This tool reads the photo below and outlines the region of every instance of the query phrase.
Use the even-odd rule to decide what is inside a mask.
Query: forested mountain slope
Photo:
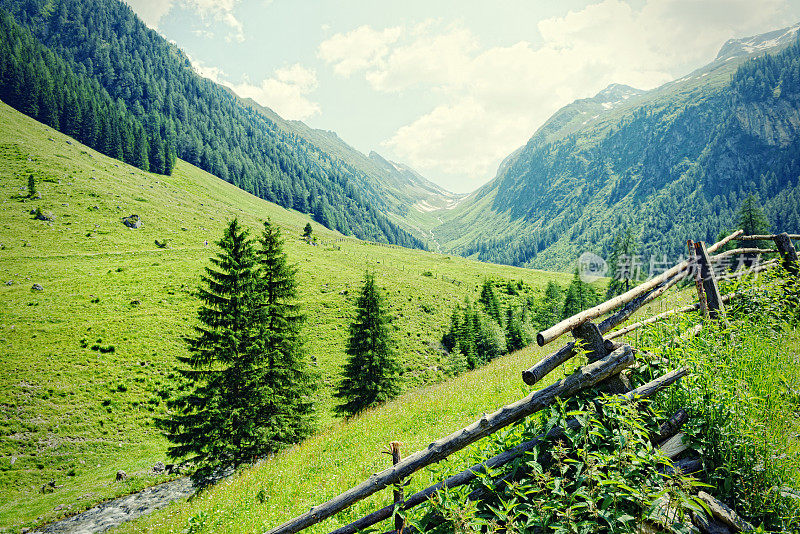
[[[758,193],[775,231],[800,229],[800,48],[796,26],[764,35],[727,42],[714,62],[680,79],[648,92],[613,85],[593,98],[576,101],[556,113],[526,144],[503,162],[495,179],[450,211],[439,213],[446,222],[434,230],[448,250],[489,261],[549,268],[567,268],[584,250],[607,253],[617,232],[630,225],[639,232],[643,255],[679,255],[686,238],[711,240],[733,224],[735,210],[748,194]]]
[[[0,7],[6,10],[43,45],[64,61],[75,74],[107,92],[118,108],[147,126],[148,131],[161,132],[179,157],[260,197],[314,216],[317,221],[328,227],[360,238],[420,247],[423,243],[400,228],[369,201],[379,197],[370,190],[378,187],[368,177],[339,158],[333,157],[301,137],[288,133],[258,111],[246,106],[222,87],[198,75],[183,52],[143,24],[128,6],[117,0],[1,0]]]

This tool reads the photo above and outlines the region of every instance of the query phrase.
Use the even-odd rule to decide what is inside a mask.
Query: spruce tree
[[[298,441],[310,434],[314,429],[315,415],[312,397],[317,388],[316,376],[310,372],[304,354],[300,329],[305,317],[300,313],[296,280],[297,268],[288,264],[279,229],[268,220],[264,224],[264,231],[259,241],[257,291],[259,298],[258,321],[260,325],[260,340],[264,369],[263,384],[264,402],[258,406],[261,423],[259,430],[274,451],[286,444]]]
[[[571,283],[567,290],[564,302],[564,307],[562,313],[562,320],[574,315],[597,304],[597,295],[592,287],[580,279],[579,271],[576,269]]]
[[[187,457],[198,465],[196,478],[203,478],[220,466],[235,466],[253,461],[305,436],[311,430],[307,418],[310,413],[307,383],[300,379],[295,362],[299,362],[299,345],[297,336],[298,316],[291,302],[293,283],[277,280],[278,274],[287,275],[286,266],[277,261],[263,238],[261,250],[257,253],[247,231],[234,218],[217,244],[220,249],[202,279],[202,285],[197,294],[202,303],[194,335],[187,338],[189,355],[177,357],[186,366],[179,371],[190,383],[185,393],[168,404],[173,413],[157,422],[172,443],[167,453],[174,458]],[[298,380],[287,392],[287,381]]]
[[[556,283],[550,280],[546,287],[544,295],[540,304],[535,312],[533,320],[536,327],[540,330],[546,329],[560,321],[563,309],[563,289]]]
[[[501,321],[501,313],[499,301],[493,286],[490,280],[485,279],[483,284],[479,301],[484,307],[487,314],[499,324]]]
[[[628,227],[616,236],[613,244],[611,256],[609,259],[609,274],[610,280],[606,296],[610,298],[628,291],[631,287],[631,281],[636,273],[632,272],[637,245],[637,240],[634,231],[631,227]]]
[[[306,240],[307,243],[311,243],[313,230],[311,224],[307,223],[304,228],[302,236],[302,238]]]
[[[28,186],[27,184],[28,192],[28,196],[29,198],[33,198],[37,196],[36,184],[35,183],[35,178],[33,174],[30,174],[28,178]]]
[[[376,286],[374,275],[367,273],[357,304],[356,316],[350,327],[350,332],[346,350],[348,357],[343,370],[343,379],[334,395],[342,402],[334,408],[340,415],[351,416],[394,397],[400,392],[399,377],[401,368],[391,348],[388,326],[388,318],[384,310],[383,300]]]

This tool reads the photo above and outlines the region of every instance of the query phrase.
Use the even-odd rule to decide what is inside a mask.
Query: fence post
[[[694,243],[695,254],[700,266],[700,274],[710,317],[714,319],[725,315],[725,307],[718,286],[709,257],[705,243],[701,241]]]
[[[581,341],[587,351],[588,362],[591,363],[605,357],[614,350],[614,344],[610,342],[607,344],[598,326],[594,323],[590,321],[586,321],[571,331],[576,341]],[[601,382],[601,386],[610,392],[616,394],[624,393],[631,389],[631,385],[629,381],[623,379],[619,372],[609,377],[605,380]]]
[[[404,525],[404,518],[399,514],[404,498],[404,491],[402,486],[402,482],[398,482],[393,492],[394,503],[395,507],[395,529],[398,534],[402,534]],[[390,443],[389,452],[392,457],[393,465],[397,465],[401,461],[400,442],[393,441]]]
[[[696,268],[700,266],[700,261],[695,248],[695,243],[691,240],[687,240],[687,245],[689,252],[691,266],[692,262],[695,266],[695,274],[694,279],[698,295],[698,299],[701,315],[706,316],[708,310],[708,306],[702,280],[701,271]]]
[[[783,261],[782,262],[784,268],[792,274],[797,275],[799,270],[798,266],[799,264],[797,253],[789,236],[786,232],[775,236],[774,241]]]

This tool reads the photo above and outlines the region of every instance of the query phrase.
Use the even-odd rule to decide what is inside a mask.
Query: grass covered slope
[[[703,457],[702,477],[712,486],[694,487],[716,495],[765,532],[794,532],[800,525],[798,511],[800,428],[796,416],[800,401],[800,367],[796,366],[800,337],[797,325],[780,317],[781,286],[774,286],[770,292],[760,288],[729,307],[729,325],[707,323],[699,336],[682,342],[673,340],[701,320],[696,314],[677,316],[637,332],[626,341],[668,362],[659,372],[686,365],[692,373],[671,388],[653,398],[650,406],[661,415],[657,421],[647,421],[653,427],[681,407],[689,411],[690,420],[684,427],[691,449],[684,454]],[[427,444],[530,392],[519,379],[519,370],[548,352],[547,348],[529,347],[444,383],[408,393],[383,406],[335,426],[297,446],[241,472],[184,503],[175,503],[149,517],[123,525],[115,533],[159,532],[261,533],[303,513],[390,466],[392,460],[381,452],[391,440],[401,440],[404,456],[425,448]],[[519,442],[524,424],[481,440],[446,461],[414,474],[405,490],[407,496]],[[442,532],[478,532],[485,527],[486,507],[464,504],[464,496],[481,485],[481,481],[450,492],[446,500],[454,505]],[[384,490],[304,532],[328,532],[392,502],[391,490]],[[551,484],[537,510],[575,511],[588,494],[572,494]],[[661,304],[667,307],[691,297],[695,288],[670,293]],[[570,362],[547,378],[538,388],[572,371],[580,362]],[[526,497],[509,491],[498,497],[515,506]],[[608,532],[599,526],[594,530],[585,523],[570,525],[583,532]],[[627,489],[644,492],[655,500],[661,487]],[[526,420],[544,424],[551,415],[545,411]],[[513,469],[524,469],[520,462],[495,471],[498,477]],[[409,514],[418,520],[426,511],[422,506]],[[375,527],[377,533],[388,529],[387,522]],[[596,503],[605,510],[609,504],[602,499]],[[644,309],[640,314],[649,316],[656,310]]]
[[[448,324],[453,306],[469,294],[474,302],[483,277],[514,278],[538,289],[551,278],[566,286],[571,276],[499,266],[397,247],[373,245],[337,234],[312,223],[320,244],[312,247],[299,239],[308,217],[261,200],[180,160],[172,177],[146,173],[97,153],[0,103],[0,386],[0,528],[15,529],[37,520],[48,521],[156,480],[144,473],[158,460],[164,460],[165,440],[153,429],[152,418],[164,410],[164,401],[174,387],[176,355],[186,353],[182,337],[191,330],[199,303],[191,295],[227,221],[235,216],[256,232],[267,216],[282,228],[290,261],[297,264],[301,299],[306,317],[307,350],[316,361],[324,381],[320,401],[323,427],[330,424],[330,390],[337,382],[355,295],[366,270],[373,271],[391,309],[393,338],[406,370],[404,381],[406,388],[443,379],[442,356],[434,346]],[[34,174],[41,200],[25,199],[28,174]],[[138,214],[144,225],[135,230],[122,225],[122,217]],[[52,221],[35,220],[30,211],[38,208],[54,217]],[[131,475],[124,485],[112,482],[119,468]],[[52,479],[58,487],[53,493],[40,494],[40,487]]]

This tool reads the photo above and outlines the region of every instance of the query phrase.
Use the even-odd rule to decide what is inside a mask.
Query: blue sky
[[[439,1],[325,0],[126,0],[146,23],[180,46],[191,58],[198,72],[274,109],[285,118],[302,120],[317,128],[336,131],[343,139],[365,153],[374,150],[391,159],[410,165],[427,177],[453,191],[468,193],[493,177],[501,159],[523,144],[553,112],[575,99],[593,95],[611,83],[622,83],[648,90],[711,61],[724,41],[795,24],[800,21],[800,0],[604,0],[600,1],[552,0]]]

